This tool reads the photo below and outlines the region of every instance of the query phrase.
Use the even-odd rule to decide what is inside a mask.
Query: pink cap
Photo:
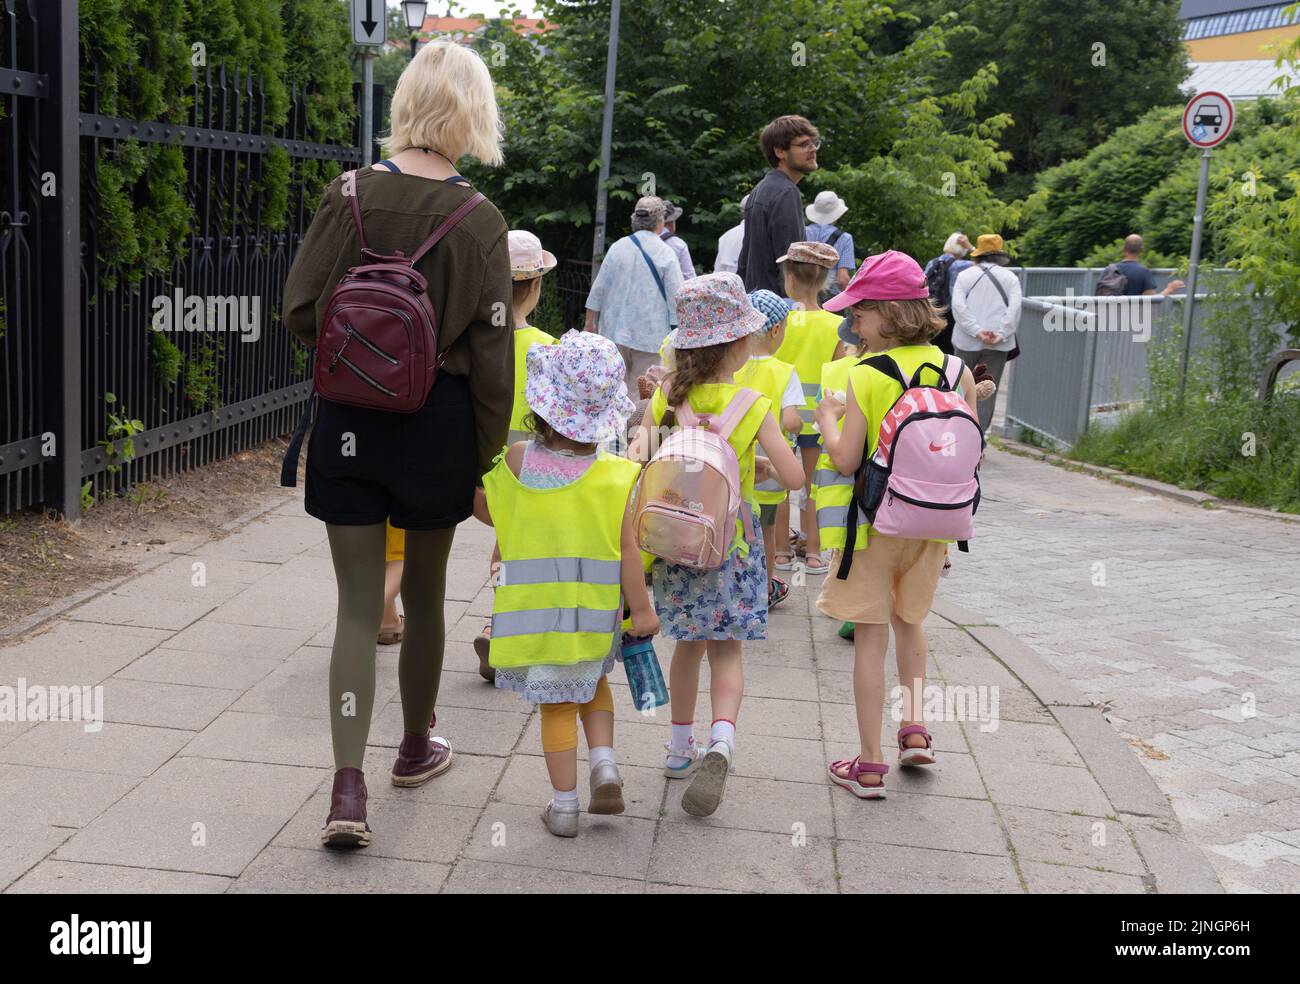
[[[896,300],[927,299],[929,294],[922,268],[913,258],[899,251],[891,250],[867,258],[844,291],[822,304],[823,310],[837,313],[861,300]]]

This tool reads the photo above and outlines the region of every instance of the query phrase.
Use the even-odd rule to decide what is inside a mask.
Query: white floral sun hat
[[[557,345],[533,344],[526,354],[527,378],[525,396],[528,406],[560,434],[576,442],[600,444],[624,432],[627,419],[636,407],[626,394],[626,367],[615,343],[599,334],[574,330],[565,334]]]

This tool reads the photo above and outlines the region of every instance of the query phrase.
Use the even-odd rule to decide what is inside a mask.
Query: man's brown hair
[[[775,149],[787,150],[793,141],[803,136],[818,137],[818,131],[808,119],[798,115],[786,115],[777,118],[767,125],[760,134],[760,146],[765,157],[771,167],[776,168],[779,164]]]

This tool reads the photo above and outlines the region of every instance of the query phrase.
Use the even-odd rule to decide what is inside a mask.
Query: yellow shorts
[[[931,606],[949,546],[943,542],[882,536],[877,534],[870,537],[867,548],[856,552],[847,579],[841,581],[837,575],[842,550],[835,549],[816,604],[819,611],[841,621],[870,624],[889,624],[893,613],[907,623],[916,624],[923,621]]]
[[[404,561],[405,531],[392,526],[391,522],[386,522],[386,533],[385,556],[385,562]]]

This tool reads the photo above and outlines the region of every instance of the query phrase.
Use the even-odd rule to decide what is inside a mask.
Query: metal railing
[[[1151,385],[1149,360],[1154,349],[1182,328],[1186,294],[1166,297],[1024,297],[1017,338],[1022,350],[1010,379],[1005,428],[1014,437],[1021,427],[1065,446],[1073,446],[1092,425],[1108,420],[1149,398]],[[1207,294],[1197,294],[1187,349],[1193,359],[1214,342],[1207,327],[1210,315]],[[1273,326],[1281,343],[1285,338],[1284,326]]]

